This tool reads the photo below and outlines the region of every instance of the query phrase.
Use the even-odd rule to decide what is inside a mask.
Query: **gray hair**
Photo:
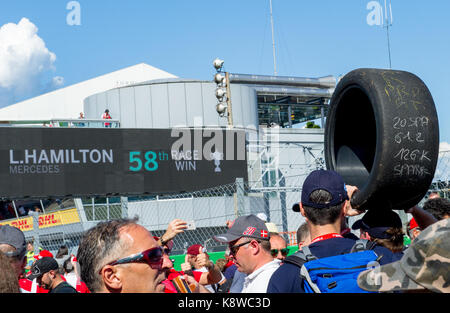
[[[138,218],[136,217],[132,219],[126,218],[101,222],[89,230],[83,235],[78,251],[77,257],[81,270],[80,274],[82,281],[84,281],[91,292],[95,292],[100,291],[103,285],[99,272],[104,265],[120,256],[125,247],[123,242],[120,239],[120,230],[127,226],[137,225]]]

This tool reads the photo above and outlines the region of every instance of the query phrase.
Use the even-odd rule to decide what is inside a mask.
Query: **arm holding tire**
[[[413,207],[408,209],[404,209],[405,213],[409,213],[413,215],[414,218],[422,231],[430,225],[438,221],[433,215],[416,205]]]

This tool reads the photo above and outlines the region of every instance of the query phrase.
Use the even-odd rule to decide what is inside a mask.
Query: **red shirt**
[[[76,288],[75,288],[78,293],[91,293],[88,288],[86,284],[83,281],[79,280],[78,280],[76,284]],[[64,281],[67,281],[65,277],[62,274],[61,277]]]
[[[224,270],[225,270],[232,265],[235,264],[232,260],[229,260],[227,264],[224,266]]]
[[[42,288],[34,281],[24,278],[20,279],[19,280],[19,285],[21,294],[22,293],[48,293],[49,291],[48,289]]]

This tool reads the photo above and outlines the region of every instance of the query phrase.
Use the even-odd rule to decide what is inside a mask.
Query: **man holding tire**
[[[342,178],[337,172],[329,170],[317,170],[310,173],[303,183],[301,200],[299,205],[294,205],[293,209],[300,212],[306,219],[310,234],[312,240],[308,247],[313,255],[318,258],[322,258],[332,256],[349,253],[357,241],[349,238],[344,238],[341,234],[341,227],[342,219],[348,216],[354,216],[362,213],[352,208],[349,200],[357,187],[350,186],[346,186]],[[300,267],[294,264],[287,262],[275,271],[270,280],[267,291],[269,293],[304,293],[303,284],[300,274]],[[386,264],[397,260],[391,251],[383,247],[375,246],[373,249],[377,255],[382,256],[380,260],[380,264]]]

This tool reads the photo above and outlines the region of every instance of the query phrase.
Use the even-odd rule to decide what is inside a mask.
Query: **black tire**
[[[414,206],[424,197],[431,184],[436,167],[439,150],[439,131],[437,115],[433,99],[426,85],[414,74],[402,71],[377,69],[356,69],[344,76],[337,85],[330,102],[330,109],[327,119],[325,133],[325,156],[327,168],[336,171],[341,174],[347,184],[357,186],[359,191],[351,200],[353,206],[366,209],[387,208],[399,210]]]

